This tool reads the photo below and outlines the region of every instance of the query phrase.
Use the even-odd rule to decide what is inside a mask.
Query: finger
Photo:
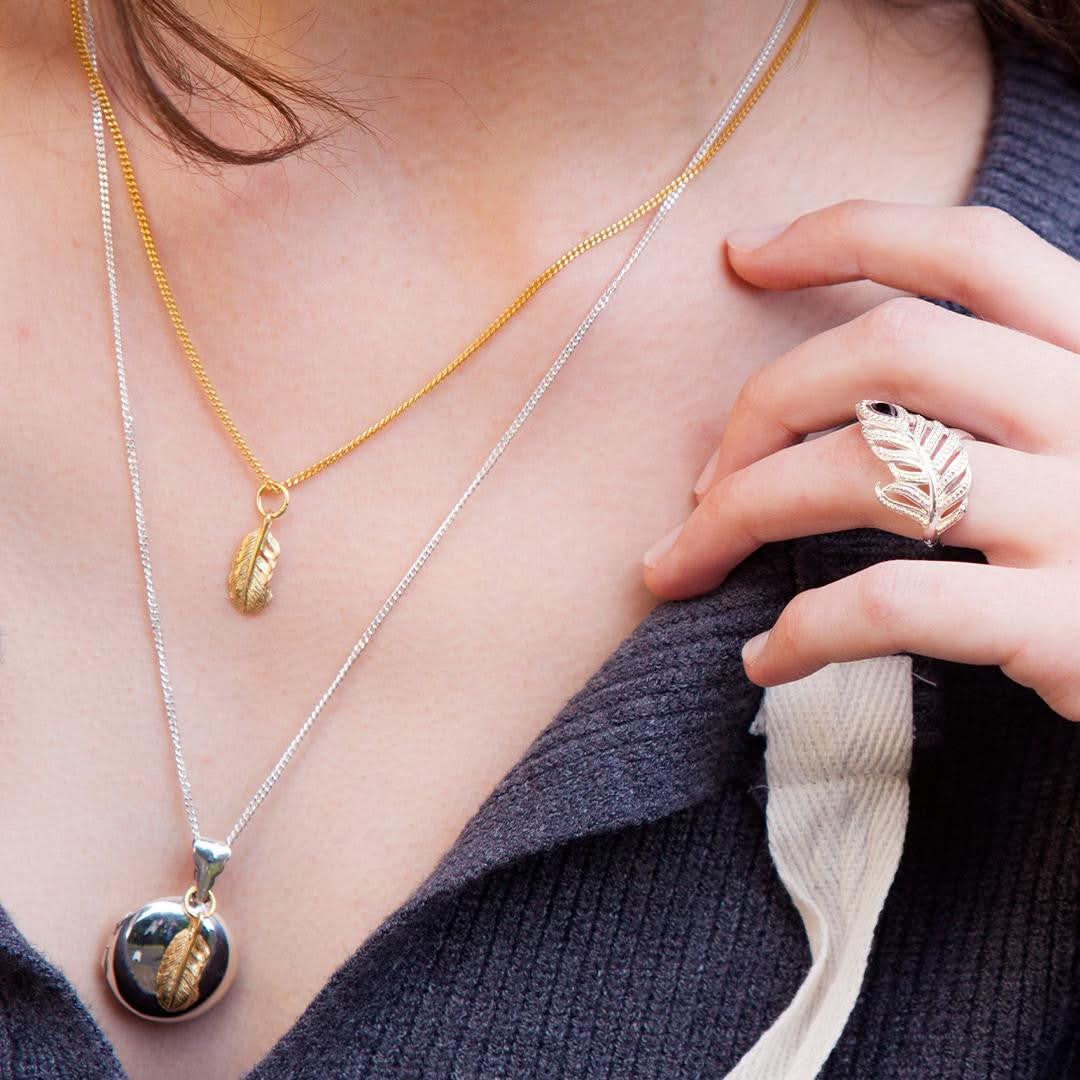
[[[880,528],[913,538],[923,536],[920,524],[879,504],[874,481],[888,481],[888,470],[873,457],[856,425],[768,456],[735,473],[714,487],[689,517],[669,549],[646,555],[646,587],[664,599],[681,599],[715,589],[737,564],[764,543],[862,527]],[[992,562],[1027,567],[1065,557],[1064,548],[1080,526],[1080,511],[1058,503],[1073,471],[1060,459],[1037,457],[986,443],[965,443],[974,479],[968,512],[945,536],[949,544],[982,550]]]
[[[1031,452],[1066,453],[1080,451],[1080,427],[1074,419],[1080,396],[1080,356],[1016,331],[966,317],[913,298],[901,298],[884,303],[852,321],[811,338],[751,376],[738,395],[714,461],[694,489],[699,497],[728,473],[813,433],[851,421],[857,400],[889,400],[996,443]]]
[[[749,678],[764,687],[799,679],[832,662],[843,662],[908,652],[966,664],[1001,666],[1016,682],[1035,687],[1061,712],[1066,699],[1076,706],[1075,663],[1060,643],[1075,639],[1080,621],[1052,572],[956,563],[898,561],[882,563],[823,587],[800,593],[784,610],[771,630],[745,644],[743,658]]]
[[[790,289],[868,279],[915,294],[953,301],[981,316],[1067,348],[1080,349],[1080,321],[1074,300],[1080,287],[1080,269],[1077,262],[1003,212],[990,207],[930,207],[859,201],[842,203],[802,216],[770,238],[757,232],[732,233],[727,239],[728,260],[736,273],[759,288]]]

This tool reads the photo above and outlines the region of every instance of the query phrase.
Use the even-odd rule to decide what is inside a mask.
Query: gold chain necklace
[[[346,457],[391,424],[446,379],[510,322],[547,283],[582,255],[614,237],[658,207],[671,194],[700,174],[745,120],[787,58],[809,20],[816,3],[808,3],[793,30],[747,98],[709,150],[651,196],[612,223],[581,240],[543,270],[484,330],[419,388],[347,442],[281,482],[273,478],[238,427],[206,369],[182,317],[156,245],[128,149],[106,88],[90,55],[80,0],[69,0],[76,50],[112,141],[150,270],[180,345],[209,404],[241,454],[259,480],[255,501],[262,523],[243,538],[231,562],[226,586],[231,604],[240,612],[250,614],[263,610],[272,598],[269,584],[281,550],[270,525],[288,509],[290,491]],[[276,496],[278,504],[268,509],[263,500]]]
[[[121,1004],[135,1015],[154,1021],[182,1021],[201,1015],[223,998],[236,972],[235,951],[225,921],[217,912],[216,881],[230,859],[237,840],[272,791],[352,669],[482,483],[488,477],[604,310],[680,197],[681,187],[664,200],[618,270],[485,459],[479,470],[375,614],[266,777],[248,801],[223,842],[203,835],[188,773],[165,648],[160,608],[156,597],[147,523],[143,510],[135,427],[128,396],[113,235],[106,137],[101,107],[94,101],[91,111],[117,384],[140,565],[143,573],[146,605],[176,773],[193,843],[194,880],[183,894],[154,899],[127,914],[113,926],[102,962],[106,981]],[[780,39],[798,0],[787,0],[770,34],[730,102],[691,160],[698,161],[723,133],[739,107],[752,92],[771,57],[788,55],[791,43],[806,25],[807,13],[782,45]],[[88,5],[85,9],[93,58],[92,31]],[[816,0],[806,0],[805,12],[812,12]]]

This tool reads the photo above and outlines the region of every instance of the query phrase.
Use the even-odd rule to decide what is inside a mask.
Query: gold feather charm
[[[280,545],[270,530],[271,518],[267,515],[260,526],[245,536],[234,557],[228,577],[228,596],[234,608],[245,615],[259,612],[271,602],[272,594],[269,586],[280,552]]]
[[[263,519],[262,524],[244,537],[233,559],[227,581],[227,595],[234,608],[242,614],[254,614],[264,609],[273,598],[269,586],[280,552],[280,545],[271,532],[271,523],[284,513],[289,504],[289,489],[284,485],[271,480],[260,487],[256,496],[256,507]],[[267,510],[262,499],[266,493],[276,494],[281,501],[276,508]]]
[[[210,958],[210,948],[201,935],[202,918],[196,915],[186,928],[175,935],[164,952],[155,976],[156,997],[161,1008],[171,1013],[186,1011],[198,1001],[201,977]]]

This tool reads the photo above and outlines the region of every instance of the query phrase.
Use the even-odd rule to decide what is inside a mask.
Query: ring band
[[[962,519],[967,510],[972,478],[968,454],[963,444],[967,434],[888,402],[863,399],[855,409],[864,439],[873,453],[888,466],[893,478],[892,483],[875,485],[877,499],[888,509],[917,521],[923,528],[923,538],[928,545],[934,546],[946,531]]]

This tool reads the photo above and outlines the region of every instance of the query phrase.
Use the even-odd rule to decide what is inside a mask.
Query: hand
[[[886,562],[793,599],[770,631],[746,643],[742,657],[751,680],[765,686],[798,679],[831,662],[910,652],[963,663],[999,665],[1012,679],[1035,690],[1061,715],[1080,721],[1080,355],[1080,265],[998,210],[845,203],[806,215],[782,230],[728,237],[728,258],[738,276],[760,288],[791,289],[868,279],[912,293],[954,301],[982,317],[976,320],[910,297],[889,300],[853,321],[812,338],[756,373],[742,388],[720,445],[694,488],[699,504],[681,528],[646,555],[645,584],[661,598],[677,599],[709,591],[762,543],[851,528],[872,527],[920,537],[920,526],[878,504],[874,482],[889,479],[886,467],[872,455],[855,424],[805,442],[803,437],[851,421],[859,399],[884,399],[975,435],[967,444],[973,478],[968,514],[946,534],[943,542],[984,552],[989,565],[930,560]]]

